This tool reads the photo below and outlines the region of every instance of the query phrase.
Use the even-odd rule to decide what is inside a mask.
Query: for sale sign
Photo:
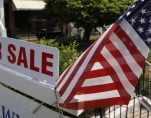
[[[58,78],[59,74],[59,54],[57,49],[53,47],[44,46],[27,42],[18,40],[17,39],[7,38],[0,37],[0,66],[3,66],[14,71],[15,72],[17,72],[27,76],[38,81],[54,86],[55,82],[55,79]]]

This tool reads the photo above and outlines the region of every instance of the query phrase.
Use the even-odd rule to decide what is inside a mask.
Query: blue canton
[[[131,16],[126,18],[127,20],[131,25],[134,29],[139,35],[148,46],[149,47],[151,47],[151,1],[149,2],[145,5],[145,6],[138,10],[135,10],[133,14],[132,12],[133,16],[132,14]],[[131,12],[132,11],[127,12],[127,16],[128,16],[132,13]]]

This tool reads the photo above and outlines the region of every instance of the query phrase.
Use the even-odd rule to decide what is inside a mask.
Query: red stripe
[[[113,79],[113,81],[114,81],[117,88],[120,94],[123,98],[125,100],[124,96],[125,98],[125,96],[129,96],[129,95],[126,91],[122,85],[117,75],[114,70],[115,69],[112,69],[111,65],[102,57],[103,58],[99,58],[100,61],[101,59],[101,64],[102,64],[104,68],[108,69],[109,76],[110,74]],[[72,100],[73,96],[77,93],[79,88],[82,84],[83,83],[86,76],[86,73],[83,73],[79,79],[79,80],[76,85],[75,87],[71,92],[70,96],[67,98],[65,102],[68,102]],[[109,36],[108,34],[103,41],[95,52],[93,56],[93,58],[91,58],[91,62],[90,60],[89,64],[92,64],[92,60],[94,63],[94,60],[95,62],[97,58],[98,59],[99,53],[101,56],[100,51],[101,51]],[[88,66],[90,69],[89,65]]]
[[[144,65],[145,64],[141,61],[146,59],[140,53],[137,48],[131,40],[121,28],[121,27],[114,25],[112,28],[105,37],[102,42],[93,55],[85,71],[83,72],[78,81],[69,95],[65,101],[64,104],[59,104],[63,107],[71,109],[86,109],[95,108],[113,105],[116,104],[122,105],[123,104],[128,104],[129,101],[131,97],[126,91],[121,83],[119,78],[114,70],[110,64],[105,59],[100,53],[100,52],[105,44],[108,42],[108,38],[113,31],[117,34],[122,42],[124,42],[124,43],[128,50],[129,48],[131,54],[140,66],[143,67]],[[101,100],[95,100],[79,102],[78,101],[75,103],[70,103],[73,98],[76,94],[91,93],[93,93],[103,91],[114,90],[115,88],[118,90],[121,97],[105,99]],[[89,79],[96,77],[95,73],[100,72],[101,71],[105,71],[97,75],[97,77],[102,75],[110,75],[114,82],[114,86],[109,86],[109,84],[104,85],[100,86],[85,87],[81,87],[86,78]],[[125,58],[124,60],[120,52],[116,50],[112,51],[111,51],[109,46],[107,46],[111,53],[117,60],[121,65],[122,63],[121,67],[126,73],[130,72],[131,75],[127,74],[125,75],[128,77],[134,76],[132,78],[132,79],[136,78],[136,77],[129,67],[126,63]],[[90,51],[90,50],[92,47],[87,50],[87,51],[80,60],[79,59],[78,65],[68,79],[61,90],[61,95],[63,94],[77,72],[79,68]],[[104,68],[105,69],[95,71],[91,71],[91,69],[96,60],[99,61]],[[135,81],[132,81],[130,78],[129,80],[134,86]],[[116,47],[112,46],[113,49],[116,49],[114,48]],[[139,59],[141,60],[136,60]],[[125,39],[126,37],[126,41]]]
[[[65,91],[68,87],[68,86],[76,74],[83,62],[89,53],[91,49],[94,45],[95,44],[91,45],[91,46],[85,53],[79,61],[73,72],[71,74],[68,79],[59,92],[60,96],[62,96]]]
[[[106,39],[107,39],[114,30],[116,27],[116,25],[113,25],[113,26],[106,35],[103,40],[98,47],[92,56],[92,57],[86,68],[86,69],[82,74],[78,81],[74,87],[74,88],[71,92],[70,94],[65,101],[66,102],[67,102],[71,101],[74,96],[77,92],[78,92],[79,86],[80,88],[83,83],[85,79],[86,73],[84,72],[89,71],[91,70],[87,70],[91,68],[90,67],[92,66],[91,60],[94,58],[95,58],[96,55],[100,54],[100,49],[101,51],[103,47]],[[97,40],[96,44],[98,42]],[[89,65],[90,63],[91,65],[91,66]]]
[[[92,79],[98,77],[107,76],[108,74],[108,70],[104,69],[101,69],[97,70],[89,71],[85,72],[85,79]]]
[[[72,66],[72,65],[68,68],[67,69],[65,73],[64,72],[62,78],[58,78],[60,79],[56,86],[56,88],[60,85],[63,80],[63,79],[67,74],[71,68]]]
[[[130,96],[126,91],[121,83],[119,78],[116,73],[112,67],[100,53],[99,57],[101,61],[102,59],[102,62],[101,63],[104,68],[108,71],[108,75],[110,75],[110,76],[114,82],[114,83],[116,87],[119,92],[120,96],[124,97],[123,98],[124,100],[126,96]]]
[[[144,62],[141,61],[146,59],[145,58],[137,48],[133,42],[129,37],[123,30],[120,26],[117,26],[116,30],[115,31],[116,34],[119,38],[125,45],[135,60],[137,60],[137,62],[140,66],[141,67],[143,68],[144,66]]]
[[[109,83],[111,84],[98,85],[86,87],[83,87],[79,88],[77,95],[78,94],[86,94],[97,93],[102,92],[109,91],[117,89],[115,85],[113,84],[115,83]]]
[[[108,49],[114,58],[117,62],[117,64],[118,62],[123,71],[125,75],[131,84],[134,86],[137,84],[138,80],[137,76],[135,75],[129,66],[124,58],[119,50],[114,46],[110,40],[108,40],[108,44],[106,44],[107,49]],[[144,61],[143,59],[142,61]]]
[[[126,101],[122,101],[124,100],[120,97],[115,97],[117,98],[113,98],[98,100],[88,101],[80,102],[65,104],[59,104],[60,106],[66,108],[75,110],[90,109],[95,108],[99,108],[108,106],[115,105],[115,104],[118,105],[125,105],[123,104],[127,105],[130,99],[130,97],[128,97],[127,96]]]

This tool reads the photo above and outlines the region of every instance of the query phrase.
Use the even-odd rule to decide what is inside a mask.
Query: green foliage
[[[77,27],[82,27],[86,30],[85,37],[88,41],[88,39],[92,30],[92,29],[98,26],[102,26],[105,24],[109,24],[115,21],[115,19],[116,19],[135,1],[133,0],[46,0],[47,3],[46,8],[47,13],[49,13],[49,14],[57,17],[66,23],[73,22],[75,23]]]
[[[63,44],[60,48],[60,65],[59,63],[60,67],[60,72],[62,73],[67,67],[73,63],[74,63],[74,61],[78,58],[80,54],[78,53],[77,48],[76,50],[77,44],[76,43],[72,43],[74,44],[70,44],[69,46],[64,46]]]
[[[39,42],[43,45],[52,46],[52,47],[56,47],[58,48],[60,53],[59,62],[59,66],[60,74],[70,65],[78,58],[80,54],[77,50],[78,44],[75,42],[73,42],[68,45],[61,44],[59,43],[55,40],[49,39],[51,40],[42,40]]]
[[[150,49],[147,60],[151,63],[151,49]]]
[[[55,39],[55,43],[60,44],[58,45],[62,45],[63,43],[63,45],[67,46],[74,43],[78,43],[79,45],[80,41],[80,40],[81,39],[76,36],[72,36],[70,37],[58,37]]]
[[[59,46],[58,43],[55,42],[55,39],[48,39],[50,40],[41,39],[40,42],[40,44],[54,47],[58,47]]]
[[[139,79],[140,93],[145,96],[150,97],[151,97],[151,82],[149,81],[150,79],[149,80],[149,75],[146,75],[149,73],[146,74],[145,72],[143,76],[142,74],[141,77]]]

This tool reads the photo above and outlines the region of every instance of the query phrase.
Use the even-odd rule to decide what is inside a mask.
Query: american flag
[[[135,4],[107,30],[101,38],[95,42],[77,59],[75,63],[66,69],[66,70],[60,77],[57,81],[56,90],[59,93],[60,97],[59,105],[62,107],[74,110],[97,108],[113,105],[119,105],[128,104],[128,103],[132,96],[138,81],[138,79],[142,72],[145,63],[145,59],[147,58],[149,52],[149,48],[151,43],[151,1],[147,0],[141,1],[139,0],[139,2]]]

